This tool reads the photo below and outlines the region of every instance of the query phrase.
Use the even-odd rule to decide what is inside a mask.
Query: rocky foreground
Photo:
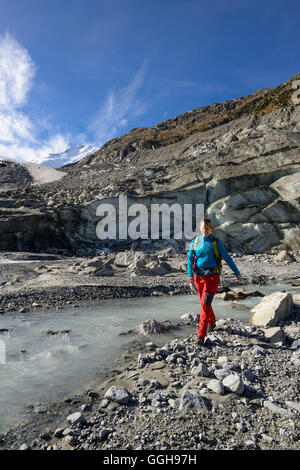
[[[270,328],[264,328],[232,320],[218,320],[216,329],[208,335],[205,345],[201,348],[195,345],[193,336],[175,340],[162,346],[161,334],[134,340],[131,349],[111,366],[108,373],[97,376],[93,384],[60,402],[36,404],[26,417],[26,421],[0,437],[0,449],[221,449],[299,449],[299,419],[300,311],[295,298],[291,315]],[[7,265],[2,269],[2,285],[0,289],[0,313],[7,315],[14,311],[37,311],[42,308],[96,302],[103,298],[123,297],[142,295],[166,295],[191,292],[182,266],[187,256],[170,252],[134,257],[134,253],[103,253],[85,260],[63,259],[61,263],[43,256],[34,263]],[[242,275],[241,282],[224,266],[220,294],[225,299],[241,298],[241,285],[249,283],[260,285],[272,281],[299,286],[299,253],[284,252],[252,255],[232,255]],[[187,320],[193,321],[193,317],[188,316]]]
[[[86,450],[97,449],[101,450],[114,449],[132,450],[198,449],[222,450],[245,449],[262,450],[287,449],[300,450],[300,432],[299,424],[300,414],[299,385],[300,345],[300,307],[294,303],[289,317],[272,328],[261,328],[230,319],[217,321],[215,330],[209,333],[203,346],[196,346],[193,335],[180,340],[176,339],[162,346],[155,346],[155,336],[143,346],[136,346],[116,362],[117,367],[105,381],[84,392],[52,405],[36,404],[31,417],[26,423],[1,436],[0,448],[5,449],[57,450],[62,449]]]

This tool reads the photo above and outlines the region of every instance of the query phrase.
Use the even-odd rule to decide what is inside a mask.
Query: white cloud
[[[0,36],[0,76],[2,92],[4,88],[4,102],[2,102],[2,107],[9,109],[24,105],[26,103],[29,91],[32,88],[34,76],[37,69],[30,56],[27,50],[21,45],[6,31],[5,35]]]
[[[65,136],[59,133],[51,136],[45,141],[41,141],[38,137],[39,132],[47,130],[51,132],[52,126],[47,117],[41,115],[38,122],[33,122],[29,115],[23,109],[28,101],[29,94],[34,84],[34,79],[37,68],[26,49],[8,33],[0,37],[0,153],[1,156],[27,162],[41,160],[49,155],[49,153],[59,153],[65,151],[69,146],[70,136]]]
[[[0,142],[15,143],[21,139],[25,139],[26,141],[33,142],[35,141],[33,133],[33,125],[29,118],[24,114],[13,111],[9,113],[0,113]]]
[[[105,101],[101,106],[99,110],[89,126],[90,130],[94,133],[97,140],[98,145],[104,144],[108,140],[112,139],[118,132],[121,128],[127,125],[131,118],[143,115],[149,105],[137,97],[139,91],[144,81],[145,75],[145,71],[146,61],[142,66],[137,72],[132,81],[125,87],[117,91],[113,89],[109,91]]]
[[[65,151],[70,145],[69,141],[61,134],[57,134],[49,139],[48,141],[34,148],[25,142],[21,146],[19,141],[16,142],[9,145],[5,145],[0,142],[0,155],[5,157],[23,161],[26,162],[34,162],[38,161],[42,162],[43,158],[47,157],[51,153],[60,153]]]

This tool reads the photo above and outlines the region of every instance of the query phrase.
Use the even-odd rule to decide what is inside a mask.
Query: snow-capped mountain
[[[37,159],[33,162],[35,163],[49,167],[54,168],[59,168],[63,166],[68,164],[75,163],[80,160],[86,156],[91,154],[98,150],[98,147],[91,145],[79,145],[68,148],[64,152],[60,153],[51,153],[47,156]]]

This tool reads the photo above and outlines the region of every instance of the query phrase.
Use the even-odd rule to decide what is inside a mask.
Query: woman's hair
[[[204,219],[202,219],[200,223],[200,224],[203,223],[206,225],[204,226],[211,228],[212,231],[213,229],[213,225],[210,219],[206,218]]]

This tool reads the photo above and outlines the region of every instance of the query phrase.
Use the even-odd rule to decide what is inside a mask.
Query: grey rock
[[[192,369],[191,371],[192,375],[197,376],[209,376],[210,374],[209,370],[206,365],[207,364],[201,363],[199,365],[193,368]]]
[[[122,405],[123,404],[127,404],[129,400],[130,396],[128,390],[123,387],[111,386],[107,391],[104,396],[106,398],[114,402],[116,402]]]
[[[65,429],[66,428],[57,428],[54,433],[54,437],[58,438],[62,438],[63,437],[63,433]]]
[[[227,390],[230,392],[240,395],[244,392],[244,385],[243,381],[239,375],[235,374],[231,374],[224,378],[222,382],[224,386],[225,390]]]
[[[42,413],[46,413],[48,410],[48,405],[46,404],[40,403],[38,403],[34,405],[34,413],[40,414]]]
[[[67,417],[66,420],[71,424],[82,424],[86,422],[84,415],[80,412],[75,412]]]
[[[261,330],[264,332],[265,339],[270,343],[286,342],[285,341],[286,337],[285,333],[283,329],[279,327],[274,327],[270,328]]]
[[[100,440],[101,440],[105,439],[108,435],[109,433],[107,429],[105,428],[104,428],[100,430],[99,435]]]
[[[186,323],[190,323],[194,324],[199,322],[199,319],[200,315],[193,312],[189,312],[184,314],[179,318],[184,322]]]
[[[99,407],[100,408],[106,408],[109,404],[109,400],[107,399],[103,399],[100,404]]]
[[[264,407],[275,413],[279,414],[285,417],[286,418],[292,418],[294,417],[294,413],[288,410],[283,408],[272,402],[267,400],[265,400],[264,403]]]
[[[73,429],[71,428],[66,428],[62,430],[62,435],[63,437],[70,436],[74,436],[74,434],[75,434]]]
[[[253,382],[256,380],[256,377],[254,373],[250,370],[247,369],[243,371],[244,376],[248,381]]]
[[[21,445],[19,449],[19,450],[23,451],[24,450],[30,450],[30,447],[26,444],[25,443]]]
[[[291,359],[290,360],[293,365],[300,366],[300,348],[298,349],[291,355]]]
[[[141,334],[145,335],[156,334],[161,334],[169,330],[175,328],[169,320],[165,320],[161,322],[159,322],[154,319],[148,319],[150,320],[146,320],[133,329],[132,332]]]
[[[300,413],[300,403],[298,402],[289,401],[285,401],[286,406],[288,406],[288,407],[293,409],[294,410],[295,410]]]
[[[203,399],[197,390],[191,389],[185,389],[183,393],[180,400],[179,411],[185,410],[184,409],[187,404],[192,407],[201,408],[209,411],[209,407],[206,400]]]
[[[163,347],[163,348],[158,349],[158,351],[159,355],[163,358],[166,358],[169,354],[170,356],[170,351],[167,349]]]
[[[222,395],[224,394],[224,387],[223,383],[219,380],[215,379],[211,379],[207,384],[207,388],[217,394]]]
[[[165,358],[166,362],[171,363],[175,362],[176,358],[177,357],[173,354],[170,354]]]
[[[293,341],[290,347],[291,349],[295,349],[296,350],[300,348],[300,339],[297,339]]]
[[[224,369],[215,369],[214,372],[214,374],[219,381],[221,381],[226,377],[230,375],[230,372],[228,370]]]

